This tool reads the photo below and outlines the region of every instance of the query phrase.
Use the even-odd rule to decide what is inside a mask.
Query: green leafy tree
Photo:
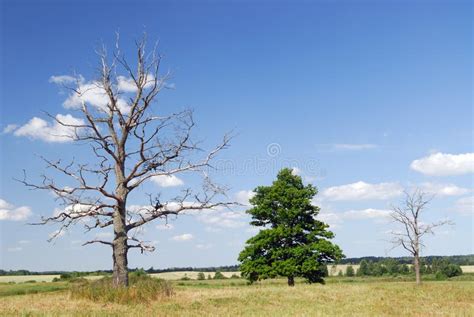
[[[351,277],[353,277],[355,274],[354,269],[350,264],[348,267],[347,265],[346,272],[346,276]]]
[[[315,282],[324,283],[323,277],[327,275],[327,264],[338,260],[343,257],[341,249],[330,241],[334,236],[332,232],[327,230],[328,225],[315,218],[319,211],[319,207],[311,205],[311,200],[317,193],[317,189],[311,185],[304,185],[300,176],[294,175],[291,169],[286,168],[279,172],[277,178],[271,186],[261,186],[254,189],[255,195],[249,202],[254,206],[246,212],[252,216],[251,224],[262,228],[258,234],[247,241],[245,249],[240,253],[239,260],[242,263],[240,267],[242,275],[251,282],[279,276],[288,277],[288,286],[294,286],[294,277],[303,277],[310,283]]]
[[[358,268],[357,275],[360,276],[367,276],[371,274],[369,266],[369,264],[366,260],[362,260],[360,263],[359,270]]]
[[[223,274],[222,272],[218,271],[216,271],[214,276],[213,279],[226,279],[226,278]]]
[[[205,280],[205,278],[206,278],[204,273],[203,272],[199,272],[197,276],[197,280]]]

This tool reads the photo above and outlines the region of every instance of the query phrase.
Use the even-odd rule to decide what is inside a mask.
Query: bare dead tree
[[[434,234],[433,229],[444,225],[453,224],[450,220],[444,220],[429,224],[422,222],[421,217],[428,204],[432,201],[433,197],[424,192],[419,189],[416,189],[411,192],[405,192],[405,198],[401,206],[393,206],[392,209],[391,216],[395,223],[401,224],[402,229],[399,231],[391,231],[393,248],[401,246],[413,256],[414,260],[414,267],[416,278],[416,283],[421,285],[420,264],[420,258],[421,248],[426,246],[423,243],[422,239],[425,234]]]
[[[82,224],[87,231],[100,228],[113,227],[114,237],[112,241],[97,239],[87,241],[84,245],[99,243],[112,247],[113,259],[113,282],[115,286],[128,286],[128,251],[133,248],[143,251],[154,251],[153,245],[139,239],[137,233],[140,227],[156,219],[161,219],[190,210],[200,210],[233,205],[225,199],[226,189],[212,182],[207,173],[215,156],[229,145],[229,136],[225,135],[221,143],[206,153],[191,136],[195,124],[192,111],[186,110],[166,115],[158,115],[153,112],[153,106],[159,93],[167,87],[170,74],[161,75],[160,66],[162,56],[157,53],[156,46],[150,53],[146,53],[146,38],[136,43],[136,66],[131,66],[120,51],[118,42],[111,57],[104,48],[98,52],[100,62],[98,79],[85,83],[83,76],[75,76],[74,86],[64,86],[71,91],[70,99],[76,101],[69,106],[81,116],[73,120],[50,116],[66,131],[58,136],[88,147],[93,158],[93,163],[64,162],[60,159],[54,160],[43,158],[48,170],[66,177],[70,181],[63,185],[56,181],[54,176],[42,175],[42,183],[27,182],[26,174],[20,181],[30,188],[51,191],[60,201],[64,209],[49,217],[43,217],[39,224],[57,223],[61,226],[51,238],[52,240],[73,225]],[[149,202],[138,208],[130,208],[128,201],[130,194],[145,182],[155,177],[172,177],[183,172],[202,175],[203,185],[197,192],[189,188],[182,190],[179,195],[164,202],[160,200],[160,194],[149,195]]]

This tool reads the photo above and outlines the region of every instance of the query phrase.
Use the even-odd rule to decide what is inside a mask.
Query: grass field
[[[468,275],[461,279],[446,281],[427,281],[418,287],[411,281],[403,281],[393,278],[345,278],[329,277],[326,285],[298,283],[294,288],[287,287],[284,279],[270,280],[253,285],[247,285],[245,280],[239,279],[192,281],[174,281],[175,295],[171,298],[143,305],[125,305],[90,302],[86,300],[71,299],[65,283],[40,283],[6,284],[0,285],[0,316],[61,316],[66,315],[77,316],[205,316],[374,316],[474,316],[474,287],[473,276]],[[55,286],[59,289],[46,289]],[[31,291],[39,293],[31,295]]]

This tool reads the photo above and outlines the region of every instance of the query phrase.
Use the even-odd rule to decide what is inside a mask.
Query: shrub
[[[436,280],[446,280],[447,278],[447,276],[441,271],[437,271],[435,275]]]
[[[214,276],[213,279],[226,279],[226,278],[220,271],[216,271]]]
[[[204,273],[203,272],[199,272],[197,276],[197,280],[205,280],[206,278]]]
[[[240,279],[240,276],[234,273],[235,274],[232,274],[230,278],[233,279]]]
[[[350,264],[348,267],[347,265],[346,272],[346,276],[351,277],[353,277],[355,274],[353,267]]]
[[[208,273],[207,279],[210,280],[212,279],[211,275],[209,274]]]
[[[188,281],[186,280],[191,280],[191,278],[187,276],[187,273],[185,273],[185,275],[179,280]]]
[[[448,264],[448,265],[442,268],[441,272],[447,276],[448,277],[452,277],[462,275],[462,270],[460,266],[456,264]]]
[[[338,275],[340,277],[344,276],[343,275],[343,274],[342,270],[339,270]]]
[[[71,288],[70,294],[71,298],[84,298],[92,301],[103,302],[108,302],[124,304],[144,303],[169,297],[173,295],[173,290],[170,283],[164,280],[152,278],[148,275],[137,276],[132,274],[129,278],[129,287],[122,287],[114,288],[112,284],[112,277],[105,277],[99,280],[75,285]]]

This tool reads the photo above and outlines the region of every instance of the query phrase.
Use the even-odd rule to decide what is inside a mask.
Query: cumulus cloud
[[[433,176],[443,176],[467,174],[474,172],[474,153],[456,154],[447,154],[439,152],[413,161],[409,167],[414,170],[423,174]]]
[[[297,167],[293,167],[292,170],[292,174],[295,175],[301,176],[302,175],[302,171],[301,169]]]
[[[92,82],[82,83],[77,87],[77,91],[70,94],[67,99],[63,102],[63,106],[67,109],[78,109],[82,107],[83,103],[87,105],[91,106],[100,111],[107,113],[109,112],[108,106],[110,101],[108,96],[106,92],[100,82],[94,81],[90,81]],[[128,114],[130,110],[130,107],[124,98],[118,98],[116,102],[117,108],[124,114]]]
[[[466,214],[473,214],[474,212],[474,195],[472,196],[465,197],[460,199],[455,202],[455,210],[458,212]]]
[[[249,200],[255,196],[255,192],[254,192],[250,190],[242,190],[238,192],[235,195],[236,202],[246,206],[248,206],[250,205]]]
[[[54,75],[50,77],[49,81],[50,83],[61,84],[65,84],[77,82],[83,82],[84,79],[82,77],[76,78],[72,76],[66,75],[62,75],[54,76]]]
[[[193,239],[194,237],[193,235],[189,233],[185,233],[185,234],[173,236],[171,239],[175,241],[188,241]]]
[[[18,128],[18,125],[16,124],[9,124],[3,129],[3,133],[8,134],[6,133],[11,133]]]
[[[390,217],[391,211],[389,210],[379,209],[367,208],[369,209],[357,210],[351,210],[347,211],[342,214],[342,217],[346,219],[371,219],[386,218]]]
[[[151,177],[151,180],[159,186],[162,187],[171,187],[180,186],[184,184],[184,183],[181,179],[174,175],[158,175],[160,176],[155,176]]]
[[[321,211],[316,218],[330,225],[331,228],[337,228],[341,226],[344,221],[349,220],[373,220],[378,221],[390,218],[391,210],[380,209],[368,208],[367,209],[355,210],[350,210],[343,212],[333,212],[331,211],[327,212]]]
[[[329,187],[322,192],[323,197],[329,200],[333,200],[337,201],[344,200],[383,200],[392,198],[400,195],[404,189],[397,183],[387,183],[371,184],[360,181],[358,182],[339,186]]]
[[[83,125],[84,123],[83,119],[76,118],[69,114],[63,115],[58,113],[54,122],[50,123],[40,118],[34,117],[26,124],[14,130],[13,134],[16,136],[23,136],[48,142],[67,142],[71,141],[75,134],[80,132],[80,128],[71,127],[65,125]],[[62,125],[58,122],[64,123]]]
[[[21,221],[26,220],[32,213],[30,207],[26,206],[16,207],[2,199],[0,199],[0,220]]]
[[[54,216],[58,216],[62,213],[67,214],[69,217],[74,218],[79,218],[87,215],[88,212],[96,211],[100,210],[98,208],[93,205],[83,204],[72,204],[74,205],[69,205],[62,209],[57,208],[55,209],[53,214]]]
[[[445,184],[426,182],[421,184],[421,188],[424,192],[441,196],[456,196],[465,194],[469,192],[470,190],[468,189],[459,187],[453,184]]]
[[[119,91],[124,92],[133,92],[137,91],[137,86],[133,78],[131,78],[123,76],[118,76],[117,79],[117,87]],[[145,90],[146,88],[150,88],[154,85],[155,81],[155,77],[151,74],[148,74],[145,80],[146,80],[146,84],[144,86]]]

